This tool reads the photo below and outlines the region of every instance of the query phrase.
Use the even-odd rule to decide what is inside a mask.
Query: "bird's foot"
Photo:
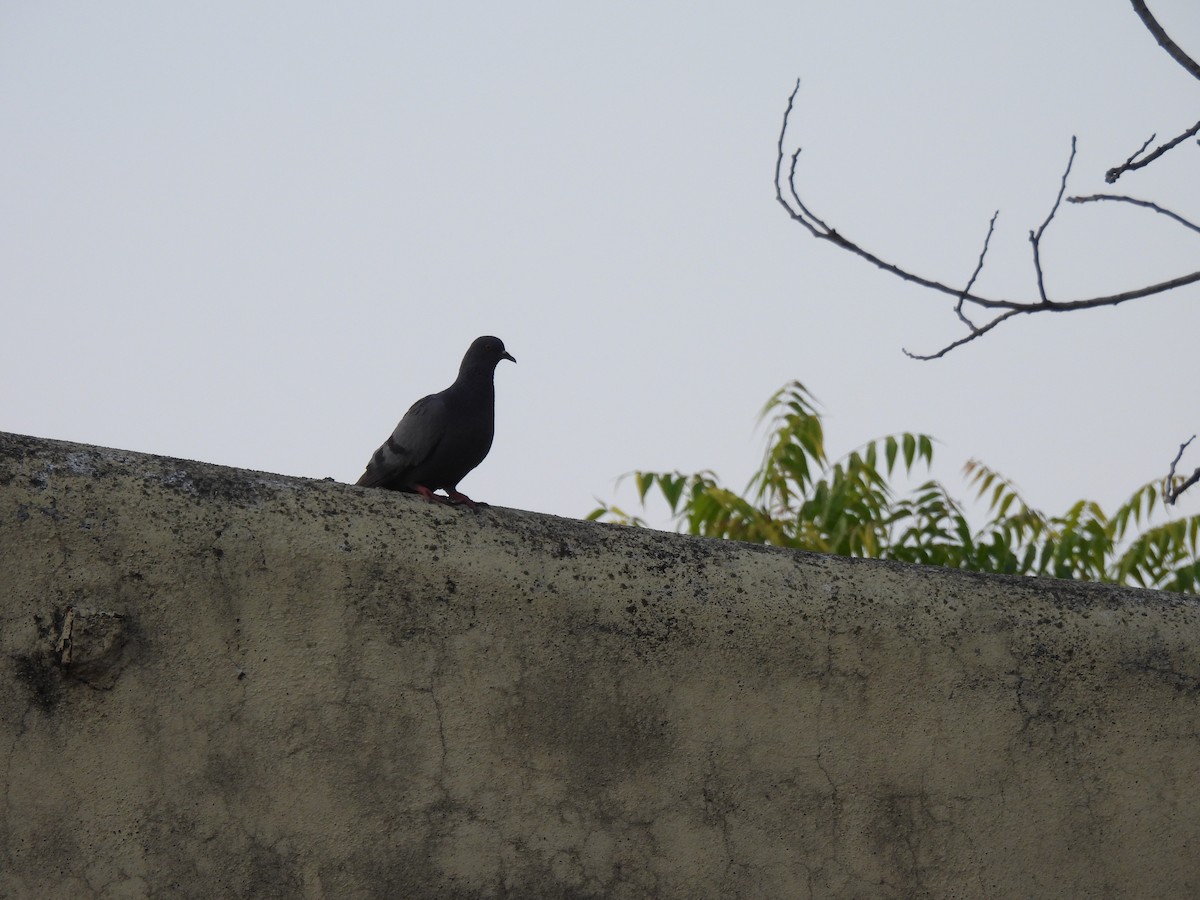
[[[462,505],[474,510],[480,507],[487,507],[488,503],[478,502],[459,491],[450,491],[448,496],[444,496],[435,492],[424,485],[414,485],[412,489],[428,502],[449,505]]]
[[[445,497],[436,493],[424,485],[414,485],[413,488],[420,496],[428,502],[442,504],[448,504],[453,501],[449,498]]]
[[[488,506],[487,503],[474,501],[466,495],[458,491],[451,491],[449,494],[449,502],[458,505],[464,505],[473,510]]]

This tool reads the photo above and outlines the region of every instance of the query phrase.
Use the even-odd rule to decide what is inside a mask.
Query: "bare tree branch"
[[[994,231],[996,222],[1000,211],[996,209],[990,221],[987,234],[975,268],[964,290],[964,294],[969,293],[982,270]],[[976,330],[976,326],[962,311],[964,296],[960,295],[955,310],[957,317],[972,330]]]
[[[800,79],[797,79],[796,85],[789,97],[778,139],[775,179],[777,201],[785,208],[793,219],[799,222],[812,233],[814,237],[823,237],[822,232],[828,233],[829,229],[806,209],[796,192],[795,187],[796,172],[799,158],[802,148],[798,147],[791,156],[788,184],[790,188],[792,197],[796,205],[795,210],[784,198],[782,192],[782,167],[784,156],[784,144],[787,127],[800,86]]]
[[[1196,122],[1191,128],[1169,141],[1160,146],[1144,157],[1138,158],[1145,149],[1154,139],[1155,135],[1151,136],[1142,146],[1121,165],[1110,169],[1106,172],[1105,181],[1110,184],[1115,183],[1122,174],[1144,167],[1157,159],[1176,146],[1200,131],[1200,122]]]
[[[974,339],[997,325],[1000,321],[1017,313],[1011,312],[999,316],[981,329],[963,312],[964,296],[968,294],[982,270],[999,213],[998,209],[992,216],[981,252],[971,276],[959,297],[955,310],[957,316],[970,330],[969,336],[945,348],[936,354],[924,356],[912,353],[905,348],[901,348],[903,353],[913,359],[925,361],[934,359],[944,355],[956,346]]]
[[[1195,434],[1181,445],[1177,454],[1171,464],[1169,472],[1164,485],[1163,498],[1166,503],[1172,505],[1176,502],[1179,496],[1189,488],[1200,481],[1200,468],[1196,469],[1186,480],[1176,484],[1176,467],[1189,444],[1196,439]]]
[[[1141,200],[1123,195],[1097,194],[1098,195],[1078,196],[1067,197],[1067,202],[1078,204],[1099,201],[1118,201],[1128,203],[1153,210],[1172,219],[1185,227],[1200,233],[1200,227],[1172,211],[1150,201]]]
[[[1157,133],[1153,133],[1125,162],[1122,166],[1126,167],[1133,163],[1157,137]],[[1110,170],[1109,175],[1112,175],[1113,170]],[[1116,176],[1113,176],[1114,181]]]
[[[1143,0],[1131,0],[1134,10],[1162,48],[1179,64],[1195,78],[1200,79],[1200,64],[1190,58],[1170,37],[1150,12]]]
[[[1130,0],[1135,12],[1160,46],[1181,66],[1195,78],[1200,79],[1200,63],[1194,60],[1174,42],[1150,11],[1143,0]],[[1200,132],[1200,121],[1191,128],[1152,151],[1144,157],[1142,155],[1155,138],[1154,134],[1133,154],[1122,164],[1108,170],[1105,176],[1106,183],[1113,184],[1126,172],[1139,169],[1151,163],[1179,144]]]
[[[778,138],[775,176],[776,198],[792,220],[796,221],[818,240],[825,240],[899,278],[956,298],[957,317],[970,329],[970,333],[933,354],[919,355],[903,350],[911,358],[925,360],[940,358],[951,350],[977,339],[1014,315],[1048,311],[1062,312],[1116,305],[1170,291],[1200,281],[1200,270],[1165,281],[1118,293],[1067,301],[1050,301],[1045,290],[1040,255],[1040,240],[1060,207],[1075,155],[1076,141],[1072,137],[1072,151],[1054,204],[1046,219],[1037,230],[1030,233],[1040,299],[1027,301],[985,297],[974,292],[974,284],[981,270],[996,218],[994,214],[980,259],[966,288],[957,288],[938,280],[920,275],[884,259],[847,237],[813,212],[802,199],[798,179],[799,147],[791,154],[785,189],[784,168],[786,135],[801,83],[797,80],[784,113]],[[995,318],[982,326],[977,326],[961,311],[965,302],[982,308],[999,311]]]
[[[911,359],[919,361],[928,361],[941,358],[951,351],[982,336],[1004,321],[1017,315],[1033,312],[1033,309],[1009,309],[981,327],[972,326],[971,332],[965,337],[951,343],[934,353],[926,355],[918,354],[911,352],[906,348],[902,348],[902,352]]]
[[[1036,232],[1030,230],[1029,237],[1033,252],[1033,258],[1039,295],[1043,303],[1049,303],[1045,288],[1043,271],[1040,258],[1040,243],[1044,233],[1056,214],[1061,204],[1076,153],[1076,137],[1072,135],[1071,144],[1071,150],[1068,162],[1060,183],[1060,188],[1054,204],[1045,220]]]

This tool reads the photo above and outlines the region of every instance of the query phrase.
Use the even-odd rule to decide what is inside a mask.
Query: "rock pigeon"
[[[501,360],[516,361],[498,337],[481,336],[472,343],[462,361],[457,379],[449,388],[421,399],[412,405],[385,443],[374,454],[356,485],[417,493],[429,501],[459,503],[475,508],[478,504],[456,489],[459,481],[480,464],[490,450],[494,432],[494,371]],[[433,493],[440,488],[445,489],[448,498]]]

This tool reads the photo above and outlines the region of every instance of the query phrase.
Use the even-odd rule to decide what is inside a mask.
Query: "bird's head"
[[[469,370],[483,370],[492,372],[501,360],[508,360],[516,363],[515,358],[506,351],[503,341],[493,336],[481,336],[474,340],[463,358],[460,372],[465,372]]]

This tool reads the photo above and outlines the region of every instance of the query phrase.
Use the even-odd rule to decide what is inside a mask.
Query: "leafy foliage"
[[[770,422],[770,434],[761,466],[742,495],[722,487],[714,473],[642,472],[632,473],[642,505],[654,490],[665,500],[679,528],[688,533],[850,556],[870,557],[996,573],[1042,575],[1079,580],[1108,582],[1193,593],[1200,578],[1200,515],[1151,526],[1150,517],[1163,506],[1162,482],[1145,483],[1109,517],[1094,501],[1080,500],[1059,516],[1049,516],[1028,505],[1011,482],[978,461],[970,460],[963,469],[967,485],[987,504],[987,520],[980,529],[970,526],[962,506],[941,482],[929,479],[900,495],[892,480],[931,469],[934,441],[928,434],[901,433],[872,440],[831,463],[826,455],[823,424],[812,396],[800,382],[791,382],[770,398],[760,416]],[[603,503],[587,517],[632,525],[646,525],[644,519]]]

